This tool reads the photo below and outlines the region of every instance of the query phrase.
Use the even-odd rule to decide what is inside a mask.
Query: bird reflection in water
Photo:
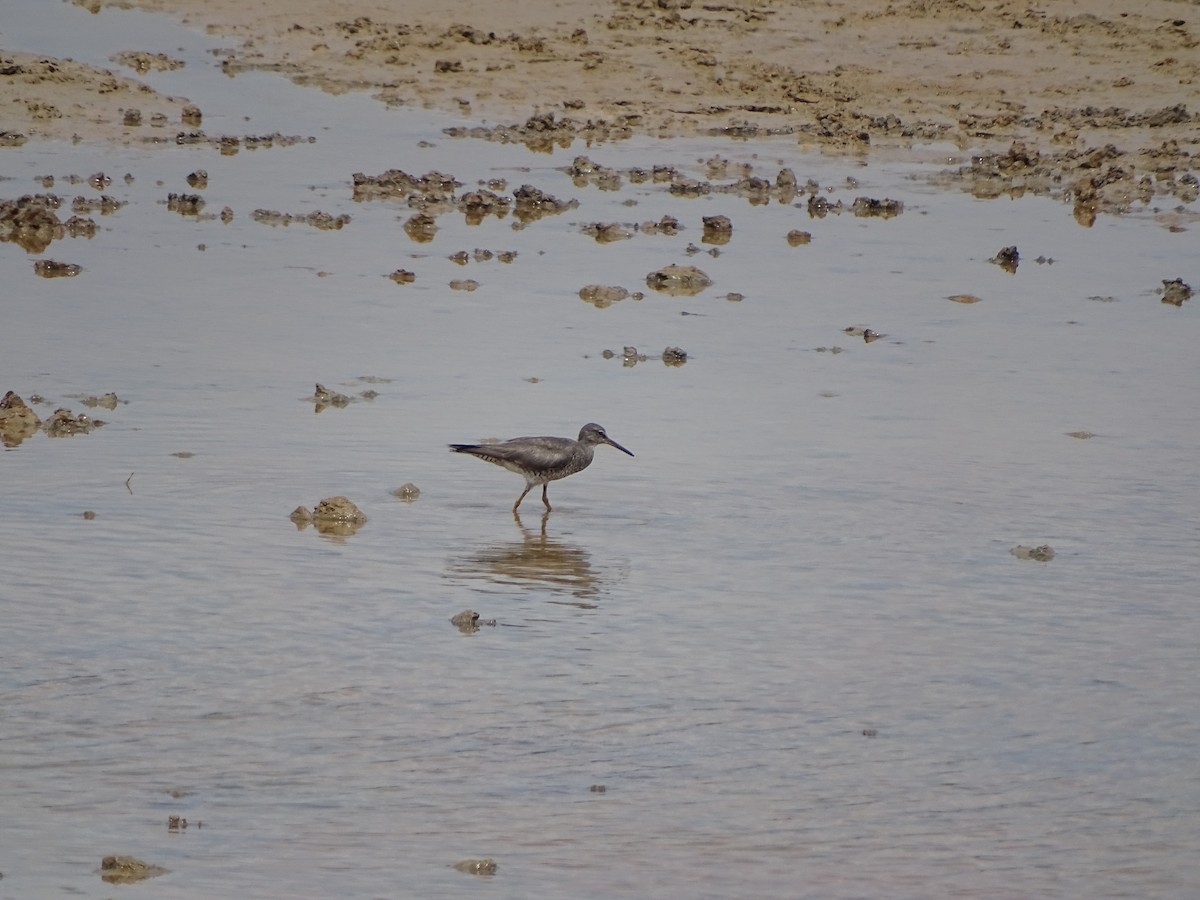
[[[449,575],[484,580],[500,585],[542,588],[573,595],[574,600],[560,601],[586,609],[597,608],[592,600],[598,595],[601,579],[590,564],[588,552],[577,546],[550,538],[546,534],[549,512],[542,514],[539,530],[526,527],[515,511],[513,517],[521,532],[521,540],[493,544],[481,550],[450,560]]]

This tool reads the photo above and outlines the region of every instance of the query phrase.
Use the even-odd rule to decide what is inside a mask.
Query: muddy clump
[[[163,53],[152,53],[141,51],[124,51],[113,55],[109,58],[112,62],[134,69],[138,74],[143,75],[151,71],[172,71],[184,67],[184,61],[176,58],[170,57]]]
[[[560,214],[579,205],[577,200],[563,201],[531,185],[523,185],[513,193],[514,205],[513,214],[524,226],[545,217]]]
[[[732,237],[733,227],[730,219],[723,215],[702,217],[703,229],[701,242],[713,245],[723,245],[728,243]]]
[[[681,228],[679,221],[675,217],[668,215],[664,215],[657,222],[651,221],[645,222],[638,226],[638,230],[644,234],[661,234],[669,236],[675,236],[680,232]]]
[[[471,254],[464,250],[456,251],[447,258],[458,266],[467,266],[472,260],[476,263],[485,263],[494,259],[502,263],[508,264],[514,261],[519,253],[515,251],[495,251],[484,248],[475,248]]]
[[[903,202],[890,199],[877,199],[865,197],[858,197],[853,202],[850,208],[854,216],[861,217],[875,217],[887,219],[900,215],[903,211]]]
[[[578,139],[588,143],[600,143],[630,138],[634,132],[631,123],[637,119],[636,115],[616,117],[613,121],[591,120],[581,123],[569,118],[558,119],[553,111],[532,116],[522,123],[496,126],[454,127],[443,129],[443,133],[450,137],[479,139],[499,143],[521,143],[532,151],[550,153],[557,147],[566,150]]]
[[[1014,245],[1002,248],[989,262],[996,264],[1003,270],[1011,274],[1015,274],[1018,267],[1020,258],[1018,248]]]
[[[314,412],[319,413],[328,407],[343,408],[354,402],[354,398],[336,391],[329,389],[320,383],[316,383],[314,393],[311,397],[305,398],[305,402],[310,402],[314,404]]]
[[[197,194],[191,194],[169,193],[166,203],[168,210],[186,216],[199,216],[205,205],[203,197]]]
[[[76,196],[72,201],[72,211],[78,214],[84,214],[98,212],[102,215],[111,215],[126,205],[126,201],[121,201],[108,195],[102,195],[98,198],[90,198],[82,196]]]
[[[81,399],[82,403],[90,408],[94,408],[98,407],[110,410],[115,410],[119,404],[128,401],[122,401],[114,392],[109,392],[102,395],[89,395]]]
[[[30,253],[42,253],[55,240],[62,239],[66,233],[65,227],[55,211],[61,206],[60,198],[52,194],[34,194],[23,196],[15,200],[0,200],[0,242],[11,242],[17,244]]]
[[[606,308],[630,296],[630,292],[626,288],[619,286],[609,286],[595,284],[582,287],[579,292],[580,299],[598,308]]]
[[[59,408],[47,419],[43,422],[42,429],[48,437],[66,437],[78,434],[87,434],[107,423],[98,419],[93,419],[82,413],[77,415],[64,408]]]
[[[1200,183],[1189,170],[1193,157],[1174,140],[1163,141],[1160,145],[1131,150],[1108,144],[1081,149],[1073,147],[1058,152],[1032,149],[1018,139],[1005,151],[973,157],[969,165],[933,177],[937,183],[957,187],[983,200],[1006,196],[1015,199],[1029,193],[1070,201],[1074,218],[1083,227],[1091,227],[1100,213],[1121,214],[1162,195],[1172,196],[1187,204],[1195,200]],[[1023,121],[1026,126],[1061,135],[1077,134],[1080,127],[1109,129],[1150,128],[1193,121],[1194,117],[1181,104],[1137,114],[1117,107],[1084,107],[1072,110],[1052,109]]]
[[[306,224],[322,230],[339,230],[351,222],[351,217],[345,213],[337,216],[321,211],[317,211],[307,214],[285,214],[277,211],[261,209],[256,209],[252,214],[252,219],[257,222],[274,226],[281,226],[286,227],[292,224]],[[202,204],[203,199],[197,197]]]
[[[688,356],[686,351],[678,347],[668,347],[663,351],[662,358],[664,364],[670,367],[678,367],[682,366],[687,362]]]
[[[681,266],[673,264],[648,274],[646,278],[647,286],[653,290],[675,296],[694,296],[712,285],[714,281],[701,270],[693,266]]]
[[[410,503],[419,498],[421,491],[414,483],[407,482],[392,492],[393,496]]]
[[[501,219],[508,215],[512,205],[512,198],[505,197],[488,190],[481,189],[464,193],[456,202],[456,206],[464,214],[467,225],[479,225],[489,214]]]
[[[602,244],[611,243],[632,238],[633,231],[618,223],[591,223],[582,225],[581,230],[584,234],[594,238],[597,242]]]
[[[945,299],[962,304],[973,304],[981,302],[981,298],[977,296],[969,294],[957,294],[955,295],[950,295]]]
[[[494,619],[481,619],[479,613],[473,610],[467,609],[457,614],[450,619],[451,623],[464,634],[472,634],[480,630],[484,626],[495,627],[498,622]]]
[[[416,277],[414,273],[408,270],[403,269],[399,269],[392,272],[388,277],[398,284],[405,284],[414,282]]]
[[[295,508],[290,517],[300,531],[309,525],[313,525],[319,533],[337,536],[350,536],[367,523],[367,518],[355,504],[346,497],[340,495],[321,500],[311,512],[303,506]]]
[[[90,239],[94,237],[96,232],[96,226],[95,221],[87,217],[73,216],[64,223],[64,229],[66,234],[71,237],[82,237]]]
[[[484,876],[492,876],[497,872],[498,868],[497,864],[493,859],[488,858],[484,859],[468,859],[460,861],[452,866],[457,870],[469,874]]]
[[[804,246],[811,243],[812,237],[811,233],[804,231],[792,229],[786,236],[787,243],[792,247]]]
[[[1192,295],[1193,291],[1190,285],[1183,282],[1181,278],[1162,281],[1161,298],[1161,303],[1181,307]]]
[[[422,176],[414,176],[400,169],[390,169],[378,175],[367,175],[359,172],[352,175],[353,199],[358,202],[377,199],[389,199],[417,201],[414,205],[424,205],[432,200],[449,205],[453,203],[455,191],[464,185],[452,176],[432,170]]]
[[[860,326],[849,326],[842,330],[846,335],[863,338],[865,343],[871,343],[887,336],[868,327]]]
[[[609,359],[620,358],[624,368],[631,368],[650,359],[660,359],[667,367],[678,367],[684,365],[688,358],[687,352],[680,347],[667,347],[659,356],[652,356],[640,352],[636,346],[626,345],[619,354],[607,348],[601,352],[602,358]]]
[[[20,396],[10,389],[0,401],[0,439],[6,448],[14,448],[33,435],[42,426],[42,421],[32,409],[28,407]]]
[[[565,170],[572,180],[576,187],[584,187],[588,185],[592,185],[603,191],[613,191],[620,190],[622,183],[621,175],[618,171],[594,162],[585,156],[578,156]]]
[[[158,865],[150,864],[131,856],[119,855],[109,855],[102,859],[99,872],[103,881],[113,884],[130,884],[168,873],[167,869]]]
[[[53,260],[38,260],[34,266],[35,275],[44,278],[75,277],[82,271],[82,267],[77,264],[60,262]]]
[[[1010,550],[1010,553],[1020,559],[1032,560],[1042,562],[1047,562],[1054,558],[1055,552],[1049,545],[1042,545],[1034,547],[1022,545],[1017,545]]]
[[[403,229],[410,239],[417,243],[428,243],[432,241],[437,231],[436,221],[432,216],[425,213],[417,213],[410,217],[403,225]]]

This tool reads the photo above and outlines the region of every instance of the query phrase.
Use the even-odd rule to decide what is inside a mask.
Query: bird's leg
[[[552,508],[548,500],[547,494],[548,484],[543,484],[543,495],[542,499],[547,511],[552,511]]]
[[[533,485],[529,484],[519,497],[513,507],[513,511],[515,514],[517,510],[525,496],[528,494]]]

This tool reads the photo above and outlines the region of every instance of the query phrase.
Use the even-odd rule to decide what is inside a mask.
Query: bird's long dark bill
[[[613,440],[606,438],[606,443],[623,452],[633,457],[634,455],[633,453]]]

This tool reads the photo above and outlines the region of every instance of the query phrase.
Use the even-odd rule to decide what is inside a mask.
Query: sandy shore
[[[1126,199],[1151,189],[1194,198],[1200,116],[1200,5],[1184,0],[1144,0],[1135,6],[1114,0],[1055,0],[1038,4],[973,0],[825,0],[753,0],[742,5],[681,0],[571,0],[471,2],[467,0],[409,0],[402,5],[359,0],[331,4],[309,0],[79,0],[85,7],[132,6],[161,11],[228,40],[223,63],[228,71],[269,70],[328,92],[367,91],[384,103],[453,110],[482,123],[520,125],[534,117],[533,130],[670,136],[723,130],[741,135],[793,133],[799,142],[846,153],[939,140],[995,154],[988,171],[1076,183],[1084,175],[1099,207],[1117,194]],[[7,101],[0,105],[0,128],[9,141],[44,138],[140,141],[144,132],[125,124],[124,111],[133,106],[163,114],[176,126],[187,99],[152,95],[135,79],[137,60],[115,60],[111,72],[2,48],[0,70]],[[141,65],[163,64],[158,47],[129,47],[145,53]]]

